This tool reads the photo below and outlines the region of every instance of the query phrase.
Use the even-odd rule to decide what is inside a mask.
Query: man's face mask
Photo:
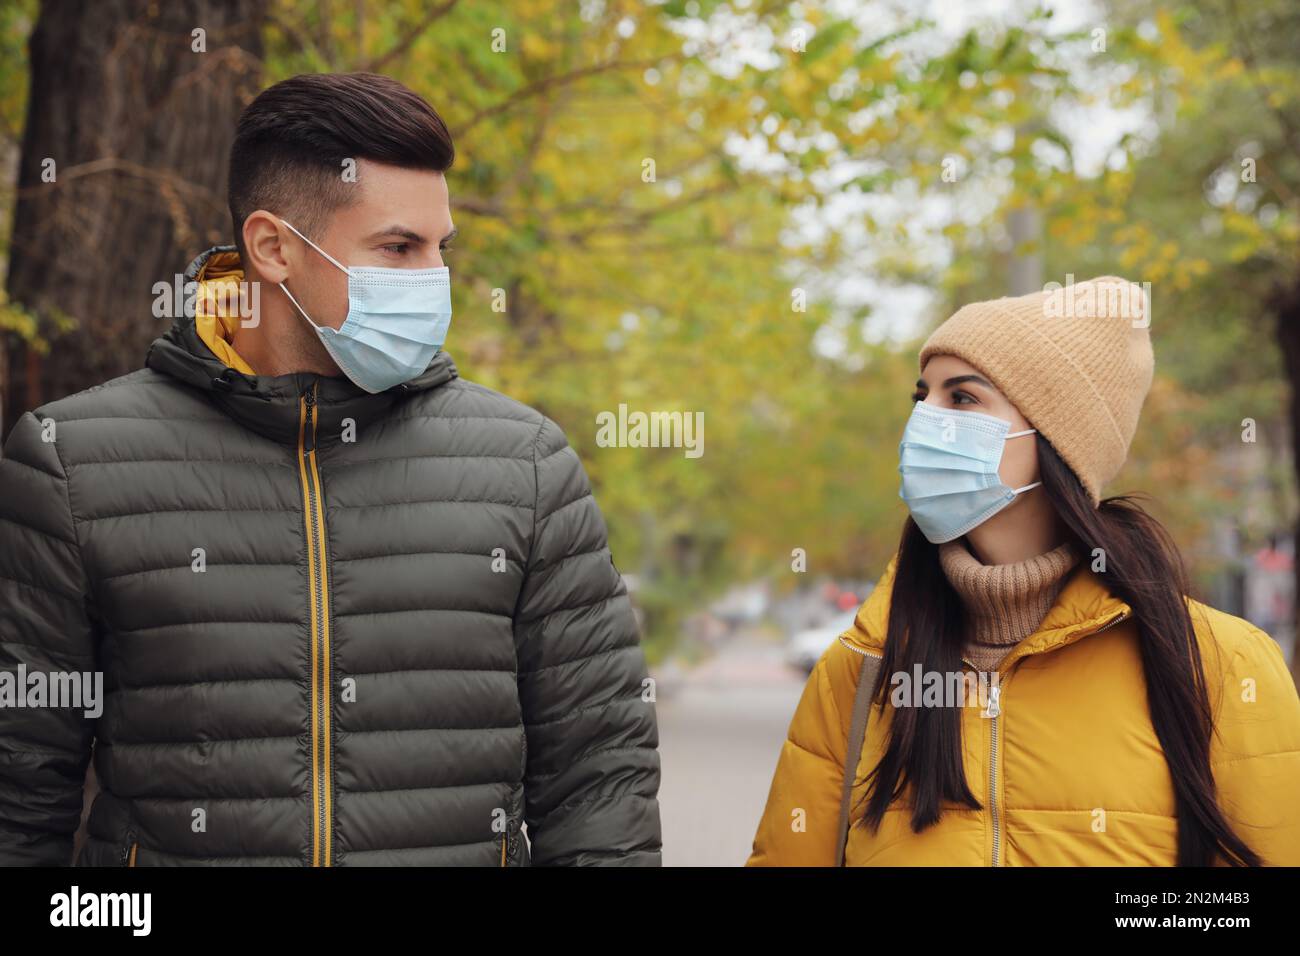
[[[338,330],[314,323],[282,282],[278,284],[301,314],[311,324],[328,353],[352,382],[368,393],[377,393],[412,379],[422,373],[445,342],[451,318],[450,279],[447,266],[419,270],[379,267],[345,267],[285,220],[285,225],[348,276],[349,309],[345,320]]]

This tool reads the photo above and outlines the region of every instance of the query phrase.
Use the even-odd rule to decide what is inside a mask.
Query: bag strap
[[[883,658],[863,653],[863,662],[860,669],[851,717],[843,776],[841,800],[837,831],[836,866],[844,866],[849,823],[851,795],[857,768],[865,738],[871,703],[874,698]]]

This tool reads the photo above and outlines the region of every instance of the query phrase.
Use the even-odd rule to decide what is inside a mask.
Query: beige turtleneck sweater
[[[968,630],[963,657],[981,671],[994,671],[1016,644],[1037,630],[1081,556],[1069,541],[1052,550],[1017,563],[994,565],[984,565],[968,550],[963,537],[939,546],[940,562],[948,579],[963,601]]]

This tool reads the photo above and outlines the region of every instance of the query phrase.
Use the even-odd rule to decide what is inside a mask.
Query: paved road
[[[717,656],[665,689],[657,704],[662,772],[660,794],[665,866],[740,866],[748,857],[779,753],[805,679],[782,663],[780,646],[743,635],[724,647]]]

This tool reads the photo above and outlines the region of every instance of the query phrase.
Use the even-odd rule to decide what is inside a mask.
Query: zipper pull
[[[999,685],[992,685],[989,690],[989,701],[986,709],[984,713],[985,717],[995,718],[999,716],[1001,712],[1000,703],[1000,693],[1001,689]]]
[[[303,448],[305,454],[314,451],[315,421],[315,385],[303,395],[306,407],[306,413],[304,425],[304,441]]]

